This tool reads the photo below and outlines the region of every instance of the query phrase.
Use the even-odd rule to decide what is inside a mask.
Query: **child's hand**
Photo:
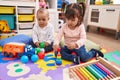
[[[39,42],[35,42],[36,47],[39,47]]]
[[[45,43],[45,47],[49,45],[49,43],[47,42],[43,42]]]
[[[59,47],[59,45],[53,45],[54,52],[55,50],[56,52]]]
[[[73,49],[77,48],[77,44],[75,43],[68,43],[67,45],[68,49]]]

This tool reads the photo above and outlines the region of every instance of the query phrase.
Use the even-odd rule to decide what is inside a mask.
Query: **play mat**
[[[3,57],[3,54],[2,56],[0,52],[0,56],[0,80],[44,80],[42,79],[49,80],[66,80],[64,79],[68,76],[65,77],[66,74],[62,71],[65,71],[63,70],[73,65],[71,62],[63,60],[62,61],[63,64],[61,66],[57,66],[51,65],[52,66],[48,65],[51,64],[55,62],[54,60],[55,58],[53,54],[53,52],[49,52],[51,53],[46,54],[46,57],[49,57],[49,60],[47,61],[43,59],[40,60],[35,63],[33,63],[29,61],[29,62],[25,64],[21,63],[19,59],[9,58],[7,58]],[[120,52],[118,51],[112,51],[114,52],[110,52],[105,54],[105,58],[109,59],[107,60],[109,61],[113,64],[116,65],[117,63],[117,67],[120,67]]]
[[[55,60],[55,58],[53,54],[53,52],[51,52],[47,54],[44,56],[49,58],[50,59],[46,61],[43,59],[40,60],[35,63],[33,63],[29,61],[29,62],[25,64],[21,63],[19,59],[9,58],[2,57],[4,56],[0,53],[0,69],[1,67],[0,72],[0,80],[44,80],[42,79],[49,80],[63,80],[63,69],[68,67],[72,65],[72,63],[68,61],[62,60],[62,64],[61,66],[49,65],[50,64],[56,63],[55,62],[54,58]]]

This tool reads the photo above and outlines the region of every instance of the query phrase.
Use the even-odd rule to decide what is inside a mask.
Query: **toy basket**
[[[34,15],[18,15],[18,21],[24,22],[28,22],[26,21],[30,22],[34,21]]]
[[[15,7],[0,7],[0,14],[15,14]]]

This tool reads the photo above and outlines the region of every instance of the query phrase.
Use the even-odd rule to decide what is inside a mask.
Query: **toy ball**
[[[44,48],[45,47],[45,43],[44,42],[40,42],[39,46],[40,44],[40,48]]]
[[[38,55],[39,59],[43,59],[45,55],[44,52],[42,52],[38,53]]]
[[[29,59],[27,59],[29,58],[25,55],[21,57],[20,61],[23,63],[27,63]]]
[[[38,56],[36,55],[32,55],[31,57],[31,61],[34,62],[36,62],[38,60]]]
[[[42,52],[45,52],[45,49],[44,48],[40,48],[41,53]]]

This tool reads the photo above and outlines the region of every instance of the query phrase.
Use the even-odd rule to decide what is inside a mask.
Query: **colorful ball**
[[[32,55],[31,57],[31,61],[34,62],[36,62],[38,60],[38,56],[36,55]]]
[[[28,56],[24,55],[23,55],[20,60],[22,63],[27,63],[29,59],[28,60]]]

